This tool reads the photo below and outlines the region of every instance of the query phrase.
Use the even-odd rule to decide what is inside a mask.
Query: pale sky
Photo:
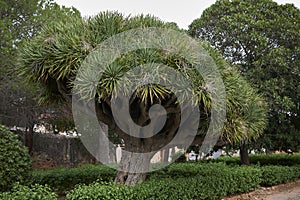
[[[104,0],[55,0],[58,4],[63,5],[70,7],[72,6],[76,8],[81,12],[82,16],[90,16],[95,15],[100,12],[109,10],[114,11],[118,11],[126,16],[130,14],[134,16],[135,15],[143,13],[144,14],[151,14],[157,17],[166,22],[173,22],[177,23],[180,28],[187,29],[189,24],[195,19],[200,17],[203,10],[207,8],[216,1],[214,0],[189,0],[185,1],[179,0]],[[300,0],[273,0],[279,4],[292,3],[297,7],[300,8]]]

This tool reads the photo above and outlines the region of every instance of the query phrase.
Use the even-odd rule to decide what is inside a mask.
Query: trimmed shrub
[[[253,164],[260,164],[261,166],[270,165],[276,165],[287,166],[300,165],[300,154],[288,155],[290,154],[270,154],[266,155],[264,154],[262,155],[250,155],[250,163]]]
[[[24,183],[29,179],[31,168],[31,159],[29,155],[26,147],[21,143],[16,135],[8,130],[5,126],[0,125],[0,164],[1,162],[0,169],[0,191],[8,191],[12,186],[15,182],[19,182]]]
[[[115,170],[104,165],[86,165],[76,168],[59,168],[48,170],[36,170],[32,172],[32,182],[43,185],[47,184],[53,188],[59,191],[57,192],[62,192],[68,190],[73,189],[75,185],[80,184],[89,184],[99,179],[106,181],[112,180],[116,174],[116,170]]]
[[[0,193],[0,200],[55,200],[57,199],[57,195],[51,191],[51,189],[47,186],[43,186],[36,184],[29,187],[27,186],[21,185],[18,183],[13,186],[12,191],[8,192]]]
[[[211,195],[216,195],[220,197],[225,193],[227,194],[233,194],[245,192],[258,188],[261,181],[261,171],[254,167],[242,167],[236,166],[232,167],[228,166],[223,163],[209,163],[205,164],[189,163],[182,163],[178,164],[170,165],[164,174],[164,178],[180,178],[180,183],[185,181],[189,182],[195,179],[198,183],[200,178],[206,183],[202,187],[207,186],[207,189],[202,192],[209,194],[209,190],[213,190]],[[163,178],[163,175],[160,173],[158,177]],[[154,175],[152,179],[155,179],[155,175]],[[200,194],[201,192],[201,188],[196,190],[200,190]]]
[[[194,163],[174,163],[165,168],[151,173],[145,183],[131,187],[127,187],[123,185],[118,185],[108,181],[95,182],[89,185],[79,185],[73,190],[67,193],[67,199],[130,199],[134,200],[153,199],[153,200],[176,199],[218,199],[230,195],[248,192],[253,190],[262,186],[269,186],[292,181],[300,177],[300,165],[292,166],[249,166],[227,165],[224,163],[209,163],[201,164],[193,162]],[[52,183],[55,187],[55,184],[69,184],[64,187],[69,189],[78,183],[83,183],[87,184],[95,178],[99,177],[103,179],[110,180],[116,175],[116,171],[104,166],[87,165],[79,168],[63,169],[57,169],[45,171],[39,171],[34,173],[41,173],[38,177],[45,182]],[[45,174],[50,171],[50,174]]]
[[[289,155],[287,154],[254,154],[256,155],[251,154],[250,156],[249,154],[250,163],[254,165],[258,164],[262,166],[269,165],[276,165],[287,166],[300,165],[300,154]],[[228,165],[239,165],[241,164],[240,159],[240,157],[233,157],[223,156],[216,159],[201,160],[197,163],[217,163],[222,162]]]
[[[271,186],[283,183],[286,183],[294,181],[300,178],[300,166],[287,167],[285,166],[263,166],[262,168],[261,166],[262,174],[262,180],[261,185],[264,186]]]
[[[80,186],[67,194],[67,199],[71,200],[76,199],[125,199],[140,200],[147,199],[158,200],[162,199],[171,200],[184,199],[188,200],[193,199],[218,199],[227,195],[245,192],[258,188],[261,181],[261,173],[260,169],[253,167],[229,167],[222,163],[212,164],[205,164],[201,165],[188,163],[184,164],[174,164],[162,173],[153,173],[151,177],[144,183],[133,187],[126,187],[122,185],[116,185],[112,183],[95,183],[88,186]]]
[[[114,183],[110,182],[96,182],[88,186],[86,185],[78,185],[75,189],[70,192],[67,193],[66,198],[66,199],[71,200],[76,200],[80,199],[82,200],[86,199],[109,200],[130,200],[134,199],[133,192],[133,188],[122,185],[118,185]]]

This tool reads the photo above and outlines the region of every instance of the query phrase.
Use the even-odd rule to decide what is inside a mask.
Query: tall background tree
[[[189,28],[188,33],[195,38],[200,38],[207,41],[215,48],[230,62],[238,67],[241,74],[253,84],[266,99],[269,105],[269,123],[264,135],[253,146],[257,148],[265,148],[268,150],[285,150],[299,151],[300,147],[300,49],[300,10],[291,4],[279,5],[271,0],[218,0],[216,3],[204,11],[200,18],[193,21]]]
[[[40,86],[35,84],[27,84],[19,77],[18,70],[19,63],[17,57],[18,51],[24,41],[36,35],[41,29],[42,25],[51,23],[55,20],[70,15],[80,15],[77,9],[61,7],[51,0],[12,0],[0,0],[0,25],[1,29],[0,34],[1,39],[0,48],[0,122],[8,126],[17,126],[26,128],[25,140],[26,145],[29,149],[30,153],[32,153],[32,137],[34,124],[38,123],[40,114],[42,113],[46,113],[48,109],[44,106],[38,105],[38,98],[42,90]]]
[[[95,103],[98,120],[104,123],[125,142],[125,151],[147,153],[164,147],[176,134],[179,122],[183,123],[187,120],[193,121],[193,118],[182,118],[175,94],[159,84],[147,84],[138,88],[131,97],[129,105],[131,117],[134,122],[142,127],[150,122],[149,109],[152,105],[157,103],[163,106],[167,111],[168,117],[164,127],[155,136],[148,138],[142,138],[132,137],[118,127],[112,112],[111,103],[116,86],[120,78],[136,66],[145,64],[162,63],[176,70],[193,83],[193,90],[188,92],[192,92],[195,105],[201,110],[201,121],[197,135],[192,143],[201,145],[210,119],[210,112],[212,99],[209,91],[205,85],[203,78],[199,73],[195,73],[194,65],[173,52],[167,52],[160,49],[141,49],[120,56],[103,71],[104,75],[99,80],[95,96],[91,95],[81,95],[82,99],[90,99],[93,104]],[[164,23],[155,17],[149,16],[123,17],[120,13],[112,12],[103,12],[94,17],[86,19],[75,17],[64,18],[44,27],[40,33],[25,44],[20,55],[22,63],[21,67],[24,75],[30,82],[38,82],[44,86],[45,91],[43,99],[48,102],[55,102],[58,98],[70,104],[74,84],[74,80],[83,61],[98,45],[106,39],[118,33],[135,28],[148,27],[161,27],[181,31],[173,24]],[[232,67],[226,62],[208,44],[198,42],[208,51],[218,66],[226,88],[226,105],[227,109],[225,123],[219,143],[234,142],[257,138],[262,132],[266,123],[266,110],[265,105],[261,98],[238,73],[236,69]],[[146,178],[146,173],[131,173],[129,169],[142,166],[148,169],[151,157],[142,159],[133,157],[130,153],[122,156],[119,172],[116,178],[116,182],[123,182],[130,186],[142,181]],[[163,76],[166,81],[170,75],[153,70],[148,72],[145,76]],[[83,87],[84,94],[89,94],[90,87]],[[176,41],[179,45],[181,41]]]

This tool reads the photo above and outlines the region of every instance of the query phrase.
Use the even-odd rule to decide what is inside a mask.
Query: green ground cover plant
[[[56,200],[57,198],[57,196],[53,191],[52,192],[50,187],[36,184],[29,186],[20,185],[19,183],[15,183],[11,191],[7,192],[0,193],[0,200]]]

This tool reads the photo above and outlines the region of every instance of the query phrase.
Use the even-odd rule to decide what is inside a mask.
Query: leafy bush
[[[144,183],[131,188],[120,185],[116,185],[112,183],[105,184],[101,183],[95,183],[88,186],[80,186],[78,187],[67,195],[67,199],[73,200],[74,199],[134,199],[138,200],[147,199],[189,199],[217,199],[232,194],[243,192],[247,192],[253,189],[258,188],[261,181],[261,171],[254,167],[238,167],[232,168],[222,163],[212,164],[205,164],[201,165],[194,163],[184,163],[180,164],[174,164],[163,170],[163,173],[158,172],[152,174],[150,178]]]
[[[225,189],[227,194],[232,194],[249,191],[258,187],[261,180],[261,171],[254,167],[245,167],[233,166],[235,167],[228,166],[223,163],[210,163],[206,164],[188,163],[182,163],[180,164],[172,165],[167,169],[166,175],[170,177],[181,177],[186,179],[189,181],[191,177],[199,177],[197,176],[205,177],[205,182],[211,182],[207,185],[212,184],[216,185],[221,183],[220,187],[218,191]],[[228,186],[227,189],[224,185]],[[207,187],[211,189],[211,186]],[[216,190],[214,193],[218,193]],[[213,182],[218,181],[218,183]]]
[[[287,154],[254,154],[256,155],[251,154],[250,156],[249,154],[250,163],[254,165],[258,164],[262,166],[269,165],[276,165],[287,166],[300,165],[300,154],[289,155]],[[201,163],[215,163],[222,162],[228,165],[239,165],[241,164],[240,159],[239,157],[232,157],[224,156],[222,157],[217,158],[219,159],[214,159],[202,160],[198,162]]]
[[[50,188],[47,186],[42,186],[37,184],[33,185],[30,187],[21,185],[18,183],[13,186],[12,191],[8,192],[0,193],[0,200],[56,200],[57,198],[56,194],[52,192]]]
[[[261,167],[262,173],[262,180],[261,185],[264,186],[271,186],[283,183],[285,183],[297,180],[299,177],[300,179],[300,166],[287,167],[285,166],[263,166],[265,167]]]
[[[82,183],[70,192],[67,193],[67,199],[130,199],[134,200],[153,199],[172,199],[219,199],[225,196],[241,193],[248,192],[262,186],[269,186],[292,181],[300,177],[300,165],[290,166],[244,166],[234,165],[232,161],[230,165],[223,163],[200,163],[194,162],[192,163],[174,163],[163,169],[151,173],[145,183],[131,187],[127,187],[122,185],[118,185],[107,181],[112,179],[117,172],[105,166],[99,166],[89,165],[78,168],[64,169],[63,168],[45,171],[35,171],[33,177],[38,178],[40,182],[50,183],[55,187],[56,183],[61,187],[71,189],[75,184]],[[89,185],[81,185],[90,183],[98,177],[106,181],[96,182]]]
[[[127,187],[123,185],[118,185],[114,183],[110,182],[96,182],[88,186],[86,185],[80,185],[70,192],[68,192],[66,196],[68,200],[76,200],[80,199],[82,200],[87,199],[91,199],[104,200],[102,199],[109,200],[130,200],[134,199],[133,193],[133,189],[131,187]]]
[[[289,155],[287,154],[271,154],[265,155],[250,155],[250,162],[253,164],[258,164],[258,162],[261,166],[268,165],[276,165],[287,166],[300,165],[300,154]]]
[[[48,170],[37,170],[33,171],[32,176],[32,182],[43,185],[47,184],[53,188],[54,188],[60,192],[72,189],[77,184],[88,184],[100,179],[104,181],[108,181],[114,178],[116,174],[116,171],[104,165],[86,165],[76,168],[59,168]]]
[[[0,125],[0,164],[1,162],[0,169],[0,191],[8,191],[12,186],[16,182],[21,182],[23,183],[27,181],[29,177],[31,168],[31,159],[25,146],[23,146],[16,135],[8,130],[5,126]]]

